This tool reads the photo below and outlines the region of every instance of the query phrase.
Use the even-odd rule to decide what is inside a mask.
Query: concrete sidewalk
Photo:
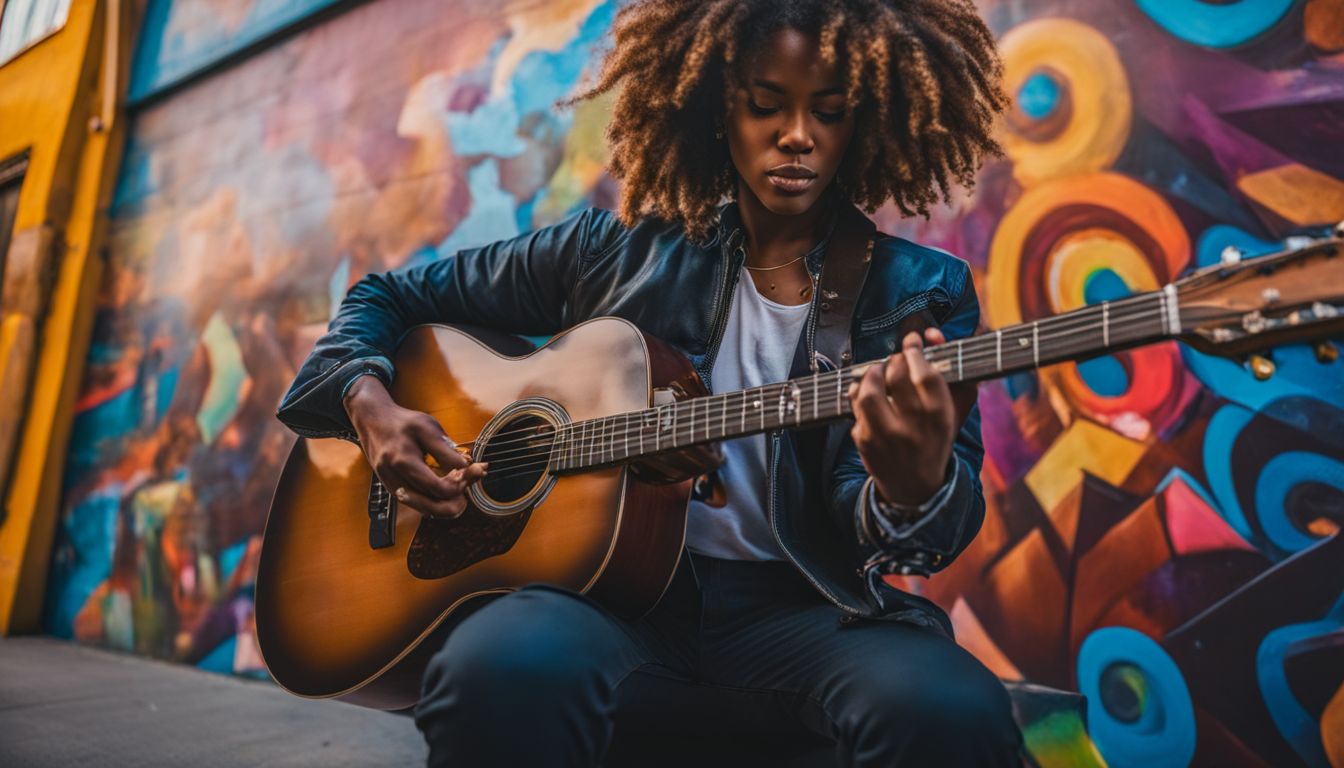
[[[203,768],[245,766],[423,766],[426,748],[411,718],[328,701],[308,701],[288,694],[268,683],[227,677],[188,667],[92,649],[46,637],[0,639],[0,766],[107,766],[190,766]]]

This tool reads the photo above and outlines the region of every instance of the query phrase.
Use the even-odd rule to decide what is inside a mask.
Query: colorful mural
[[[292,438],[272,417],[277,400],[348,286],[362,275],[549,224],[580,205],[613,205],[617,191],[603,170],[603,103],[557,112],[552,105],[578,84],[615,12],[613,2],[507,3],[380,0],[355,6],[143,109],[136,117],[112,215],[110,261],[67,469],[66,495],[48,598],[47,624],[53,633],[240,674],[263,675],[251,631],[251,581],[269,493]],[[1261,382],[1237,362],[1209,358],[1174,342],[983,385],[988,516],[978,539],[945,573],[906,584],[949,609],[963,642],[1000,675],[1087,694],[1086,723],[1064,711],[1033,714],[1026,737],[1039,765],[1344,765],[1344,416],[1344,364],[1308,345],[1275,350],[1276,375]],[[978,189],[924,221],[879,211],[882,228],[958,253],[972,262],[989,329],[1156,287],[1216,258],[1228,244],[1259,254],[1298,230],[1344,219],[1344,4],[1337,0],[1109,0],[980,0],[981,9],[1001,38],[1014,109],[1003,126],[1006,155],[983,168]],[[179,29],[178,46],[212,39],[203,16],[172,16],[161,27]]]

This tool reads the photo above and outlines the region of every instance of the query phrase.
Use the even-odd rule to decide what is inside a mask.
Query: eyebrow
[[[758,79],[753,79],[752,85],[783,95],[786,90],[780,85],[768,80]],[[822,96],[840,94],[844,94],[845,90],[841,85],[829,88],[823,89],[813,92],[812,96]]]

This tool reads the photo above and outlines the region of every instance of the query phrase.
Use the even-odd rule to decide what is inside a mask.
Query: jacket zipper
[[[721,280],[721,289],[715,299],[711,314],[714,325],[709,346],[702,361],[699,372],[706,388],[712,390],[710,373],[726,329],[727,311],[731,299],[729,293],[735,289],[741,264],[745,257],[745,249],[739,244],[732,253],[724,260],[726,271]]]
[[[863,611],[847,604],[821,583],[806,569],[802,567],[799,561],[784,543],[778,524],[777,506],[780,442],[780,431],[776,430],[770,433],[770,441],[768,445],[768,463],[770,467],[770,478],[767,511],[772,533],[780,549],[800,573],[827,599],[848,614],[841,619],[842,623],[849,623],[853,618],[862,615]]]

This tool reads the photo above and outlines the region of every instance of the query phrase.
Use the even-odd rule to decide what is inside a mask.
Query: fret
[[[727,433],[728,405],[728,398],[725,396],[720,396],[719,398],[722,404],[722,415],[720,425],[720,438],[726,437]]]
[[[622,458],[626,459],[630,457],[630,432],[631,414],[626,413],[624,417],[623,434],[623,441]]]
[[[1109,301],[1103,301],[1101,305],[1103,347],[1109,348],[1110,344],[1109,323]]]
[[[813,395],[812,393],[813,417],[814,420],[818,419],[818,408],[819,404],[818,383],[819,373],[812,373],[812,379]]]
[[[960,341],[956,343],[957,359],[957,381],[964,380],[963,353],[964,344]]]
[[[677,434],[677,426],[679,409],[675,403],[667,407],[669,407],[672,419],[671,424],[671,443],[674,448],[680,443]]]
[[[642,415],[639,420],[639,452],[642,456],[645,452],[644,437],[646,420]]]
[[[1181,332],[1181,326],[1179,314],[1179,304],[1176,286],[1171,283],[1167,283],[1162,290],[1162,297],[1166,320],[1165,329],[1170,336],[1178,336]]]
[[[1002,329],[996,330],[996,364],[998,373],[1003,371],[1002,344],[1002,337],[1003,333]]]
[[[747,399],[748,395],[746,390],[742,390],[741,395],[742,401],[740,407],[740,414],[741,422],[739,430],[739,434],[746,434],[746,429]]]
[[[843,378],[842,371],[838,370],[833,373],[836,379],[835,406],[835,413],[840,414],[844,413],[842,406],[842,392]]]
[[[1040,368],[1039,343],[1039,321],[1033,321],[1032,326],[1032,342],[1034,366]]]

